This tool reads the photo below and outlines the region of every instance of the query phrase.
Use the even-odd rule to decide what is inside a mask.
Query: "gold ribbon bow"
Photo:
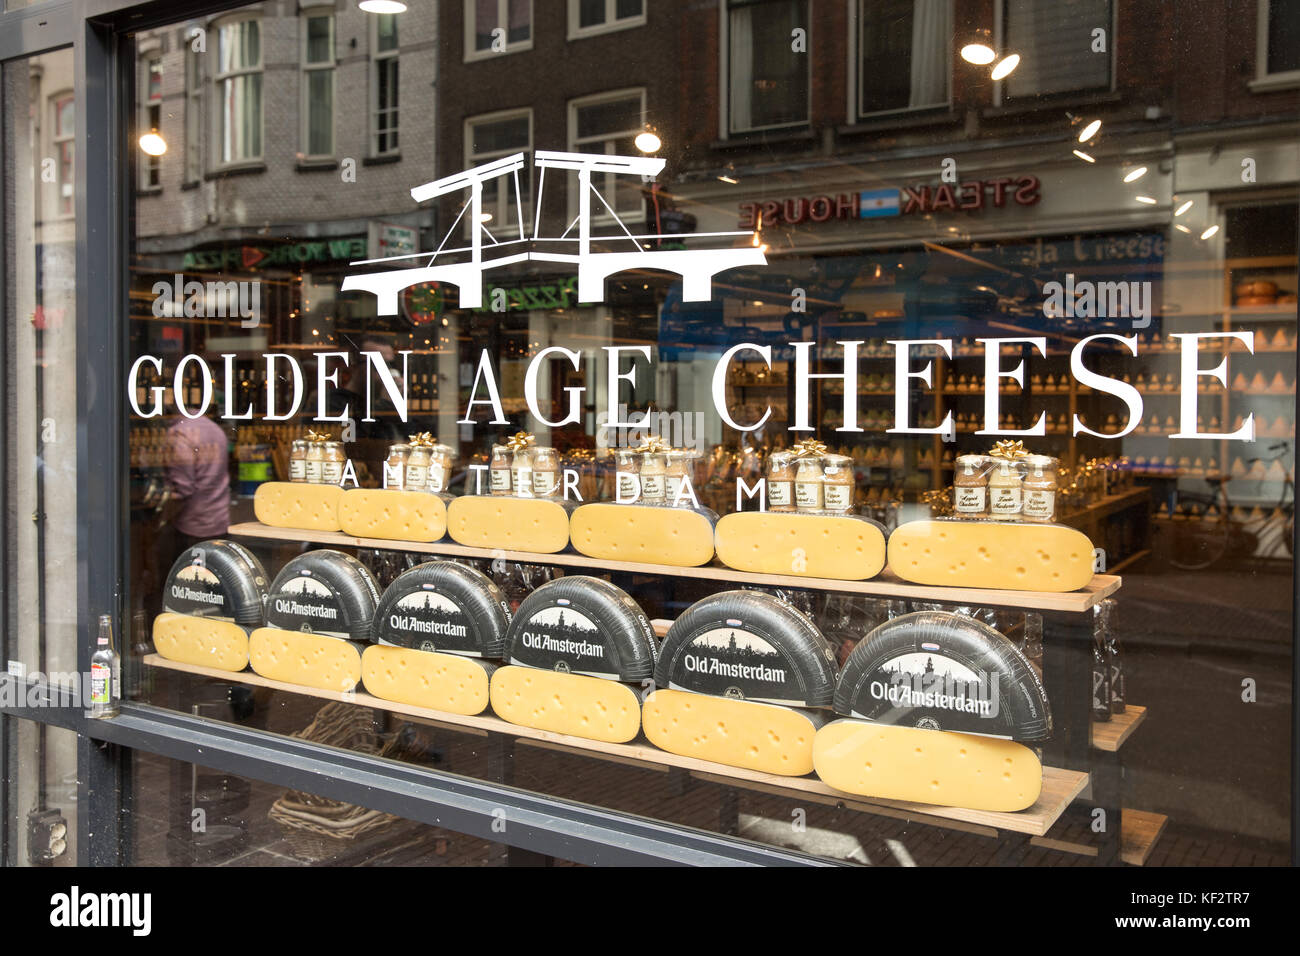
[[[507,439],[507,446],[512,452],[516,452],[524,450],[535,443],[535,436],[525,432],[521,431]]]
[[[309,443],[316,444],[327,442],[331,440],[330,434],[323,432],[318,432],[310,428],[306,433],[306,439]]]
[[[650,435],[643,439],[641,444],[632,451],[640,454],[659,453],[667,452],[670,448],[659,435]]]
[[[826,454],[827,448],[823,442],[812,438],[808,438],[796,443],[793,447],[794,458],[816,457],[820,457]]]
[[[989,453],[991,457],[1013,461],[1028,457],[1029,453],[1023,446],[1022,441],[1001,440],[997,442],[995,446]]]
[[[433,447],[437,442],[428,431],[409,436],[409,443],[413,448],[418,447]]]

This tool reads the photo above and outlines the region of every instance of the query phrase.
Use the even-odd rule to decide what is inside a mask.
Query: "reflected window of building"
[[[184,182],[189,183],[196,183],[202,175],[202,58],[204,54],[187,45],[185,53],[185,105]]]
[[[371,151],[374,156],[395,155],[399,149],[399,43],[397,14],[385,14],[372,17],[370,26],[371,72]]]
[[[334,16],[330,14],[310,13],[303,17],[302,80],[303,153],[306,159],[329,157],[334,154],[334,92],[335,70]]]
[[[52,140],[57,160],[57,197],[56,216],[69,217],[74,214],[75,151],[75,102],[71,91],[66,91],[52,96],[53,122],[53,135]]]
[[[568,32],[570,38],[583,37],[645,24],[645,0],[568,0]]]
[[[532,110],[528,109],[491,114],[467,120],[465,130],[466,155],[465,163],[467,169],[519,152],[524,152],[525,169],[531,164],[532,135]],[[519,178],[520,197],[524,207],[521,211],[516,204],[513,177],[500,177],[484,181],[482,187],[483,225],[491,232],[501,228],[515,228],[520,220],[528,217],[530,178],[522,174]],[[467,232],[475,226],[464,222],[464,227]]]
[[[500,53],[517,52],[532,48],[532,27],[533,17],[532,0],[465,0],[465,61],[484,59]]]
[[[728,93],[728,129],[732,134],[807,123],[809,118],[809,54],[793,50],[792,32],[797,29],[808,31],[810,27],[805,0],[727,0],[726,45],[729,76]]]
[[[858,116],[863,116],[944,106],[949,103],[949,65],[951,54],[951,0],[858,0]]]
[[[214,79],[219,105],[217,112],[219,157],[221,163],[230,164],[260,160],[262,156],[262,139],[263,83],[260,20],[243,19],[221,24],[217,31],[217,71]]]
[[[141,81],[140,133],[162,132],[162,57],[160,52],[145,55],[143,75]],[[142,152],[139,159],[141,189],[161,189],[161,156],[151,155]]]
[[[1257,77],[1284,81],[1290,84],[1300,85],[1300,4],[1294,0],[1259,0],[1258,7],[1259,25],[1258,36]]]
[[[645,90],[625,90],[575,99],[569,103],[569,148],[573,151],[628,156],[637,155],[634,139],[644,126]],[[629,221],[629,217],[639,217],[644,213],[641,185],[635,177],[607,173],[593,175],[592,184],[621,220]],[[597,200],[592,201],[592,219],[612,219],[609,209]],[[570,191],[570,216],[576,215],[578,208],[578,196]]]
[[[1077,0],[1064,4],[1057,0],[1002,0],[1002,50],[1021,54],[1020,66],[1003,82],[1003,97],[1012,99],[1110,89],[1112,80],[1112,46],[1108,39],[1104,52],[1094,52],[1094,30],[1104,30],[1107,39],[1113,35],[1114,10],[1111,0]]]

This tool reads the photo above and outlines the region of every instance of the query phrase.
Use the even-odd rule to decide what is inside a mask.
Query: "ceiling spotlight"
[[[1194,201],[1189,199],[1178,206],[1178,208],[1173,212],[1175,217],[1183,215],[1186,212],[1193,206]]]
[[[1216,224],[1208,227],[1200,234],[1200,239],[1206,240],[1214,236],[1219,230],[1219,226]]]
[[[1096,161],[1094,157],[1084,152],[1077,149],[1072,150],[1072,152],[1075,156],[1084,161],[1090,163],[1095,163]]]
[[[1085,125],[1078,135],[1078,142],[1085,143],[1092,139],[1100,130],[1102,123],[1100,119],[1095,119]]]
[[[1190,228],[1182,224],[1175,224],[1174,228],[1182,232],[1190,234],[1191,231]]]
[[[981,42],[968,43],[960,49],[961,58],[974,65],[986,65],[994,61],[996,55],[991,46]]]
[[[407,11],[406,4],[397,0],[360,0],[358,7],[364,12],[379,14],[397,14]]]
[[[1148,172],[1148,168],[1145,166],[1141,166],[1132,170],[1124,176],[1123,181],[1125,183],[1130,183],[1139,179]]]
[[[728,175],[724,174],[718,176],[717,179],[722,182],[733,185],[738,184],[738,180]]]
[[[1152,205],[1157,204],[1157,200],[1152,197],[1143,195],[1139,195],[1134,197],[1136,201],[1145,204]]]
[[[996,81],[1000,81],[1012,73],[1018,66],[1021,59],[1020,55],[1013,53],[1000,61],[996,64],[991,72],[991,78]]]
[[[167,144],[163,138],[159,135],[155,129],[141,136],[138,142],[141,150],[150,156],[156,157],[161,156],[167,151]]]
[[[635,137],[634,144],[637,149],[646,154],[654,153],[660,150],[662,146],[662,141],[655,131],[648,127]]]
[[[486,223],[492,221],[494,215],[490,212],[481,212],[479,215],[479,223]]]

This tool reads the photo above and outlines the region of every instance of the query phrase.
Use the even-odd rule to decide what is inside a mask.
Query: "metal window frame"
[[[0,707],[0,781],[14,763],[14,721],[26,720],[74,731],[78,736],[78,865],[109,866],[131,863],[131,755],[137,750],[331,798],[345,800],[421,822],[487,838],[520,850],[586,863],[616,865],[828,865],[808,855],[369,756],[134,703],[124,703],[119,718],[90,721],[63,689],[0,674],[0,689],[41,703],[37,706]],[[129,32],[220,14],[245,4],[229,0],[50,0],[0,14],[0,62],[71,47],[77,103],[76,152],[76,376],[120,379],[127,353],[126,262],[134,158],[125,138],[133,105]],[[95,391],[77,390],[77,461],[95,463],[94,473],[115,476],[112,481],[92,481],[83,467],[77,487],[77,554],[103,555],[97,562],[77,562],[78,632],[87,634],[96,614],[112,611],[122,621],[126,552],[121,516],[126,513],[124,398],[116,386]],[[13,863],[7,792],[0,786],[0,864]],[[78,649],[78,671],[88,672],[91,649],[88,639]],[[7,476],[0,471],[0,498],[7,500]],[[7,280],[0,269],[0,299]],[[497,833],[503,811],[507,828]],[[0,366],[0,392],[7,386]]]

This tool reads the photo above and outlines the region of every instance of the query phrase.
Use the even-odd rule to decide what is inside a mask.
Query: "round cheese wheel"
[[[165,583],[163,605],[165,611],[233,622],[245,627],[256,627],[262,623],[269,579],[259,560],[241,545],[228,540],[214,539],[187,548],[175,561]]]
[[[888,724],[986,735],[1027,741],[1049,738],[1053,724],[1043,686],[1028,659],[1008,640],[988,625],[965,615],[942,611],[920,611],[894,618],[873,630],[856,646],[844,664],[834,696],[835,713]]]
[[[566,576],[540,586],[520,604],[506,635],[505,658],[509,663],[634,683],[653,676],[655,666],[654,631],[642,608],[624,591],[611,583],[590,576]]]
[[[338,551],[323,549],[308,552],[287,562],[273,582],[267,604],[266,623],[272,627],[289,631],[303,631],[362,642],[370,641],[372,623],[380,595],[379,588],[367,567],[354,557]]]
[[[747,700],[804,707],[825,706],[831,704],[835,681],[835,656],[828,642],[808,617],[781,599],[765,592],[734,590],[704,598],[689,607],[671,627],[661,647],[655,675],[655,686]]]
[[[384,592],[377,609],[372,628],[375,643],[498,660],[504,651],[505,637],[511,618],[508,600],[492,580],[476,569],[448,561],[431,561],[419,565],[400,574]]]

